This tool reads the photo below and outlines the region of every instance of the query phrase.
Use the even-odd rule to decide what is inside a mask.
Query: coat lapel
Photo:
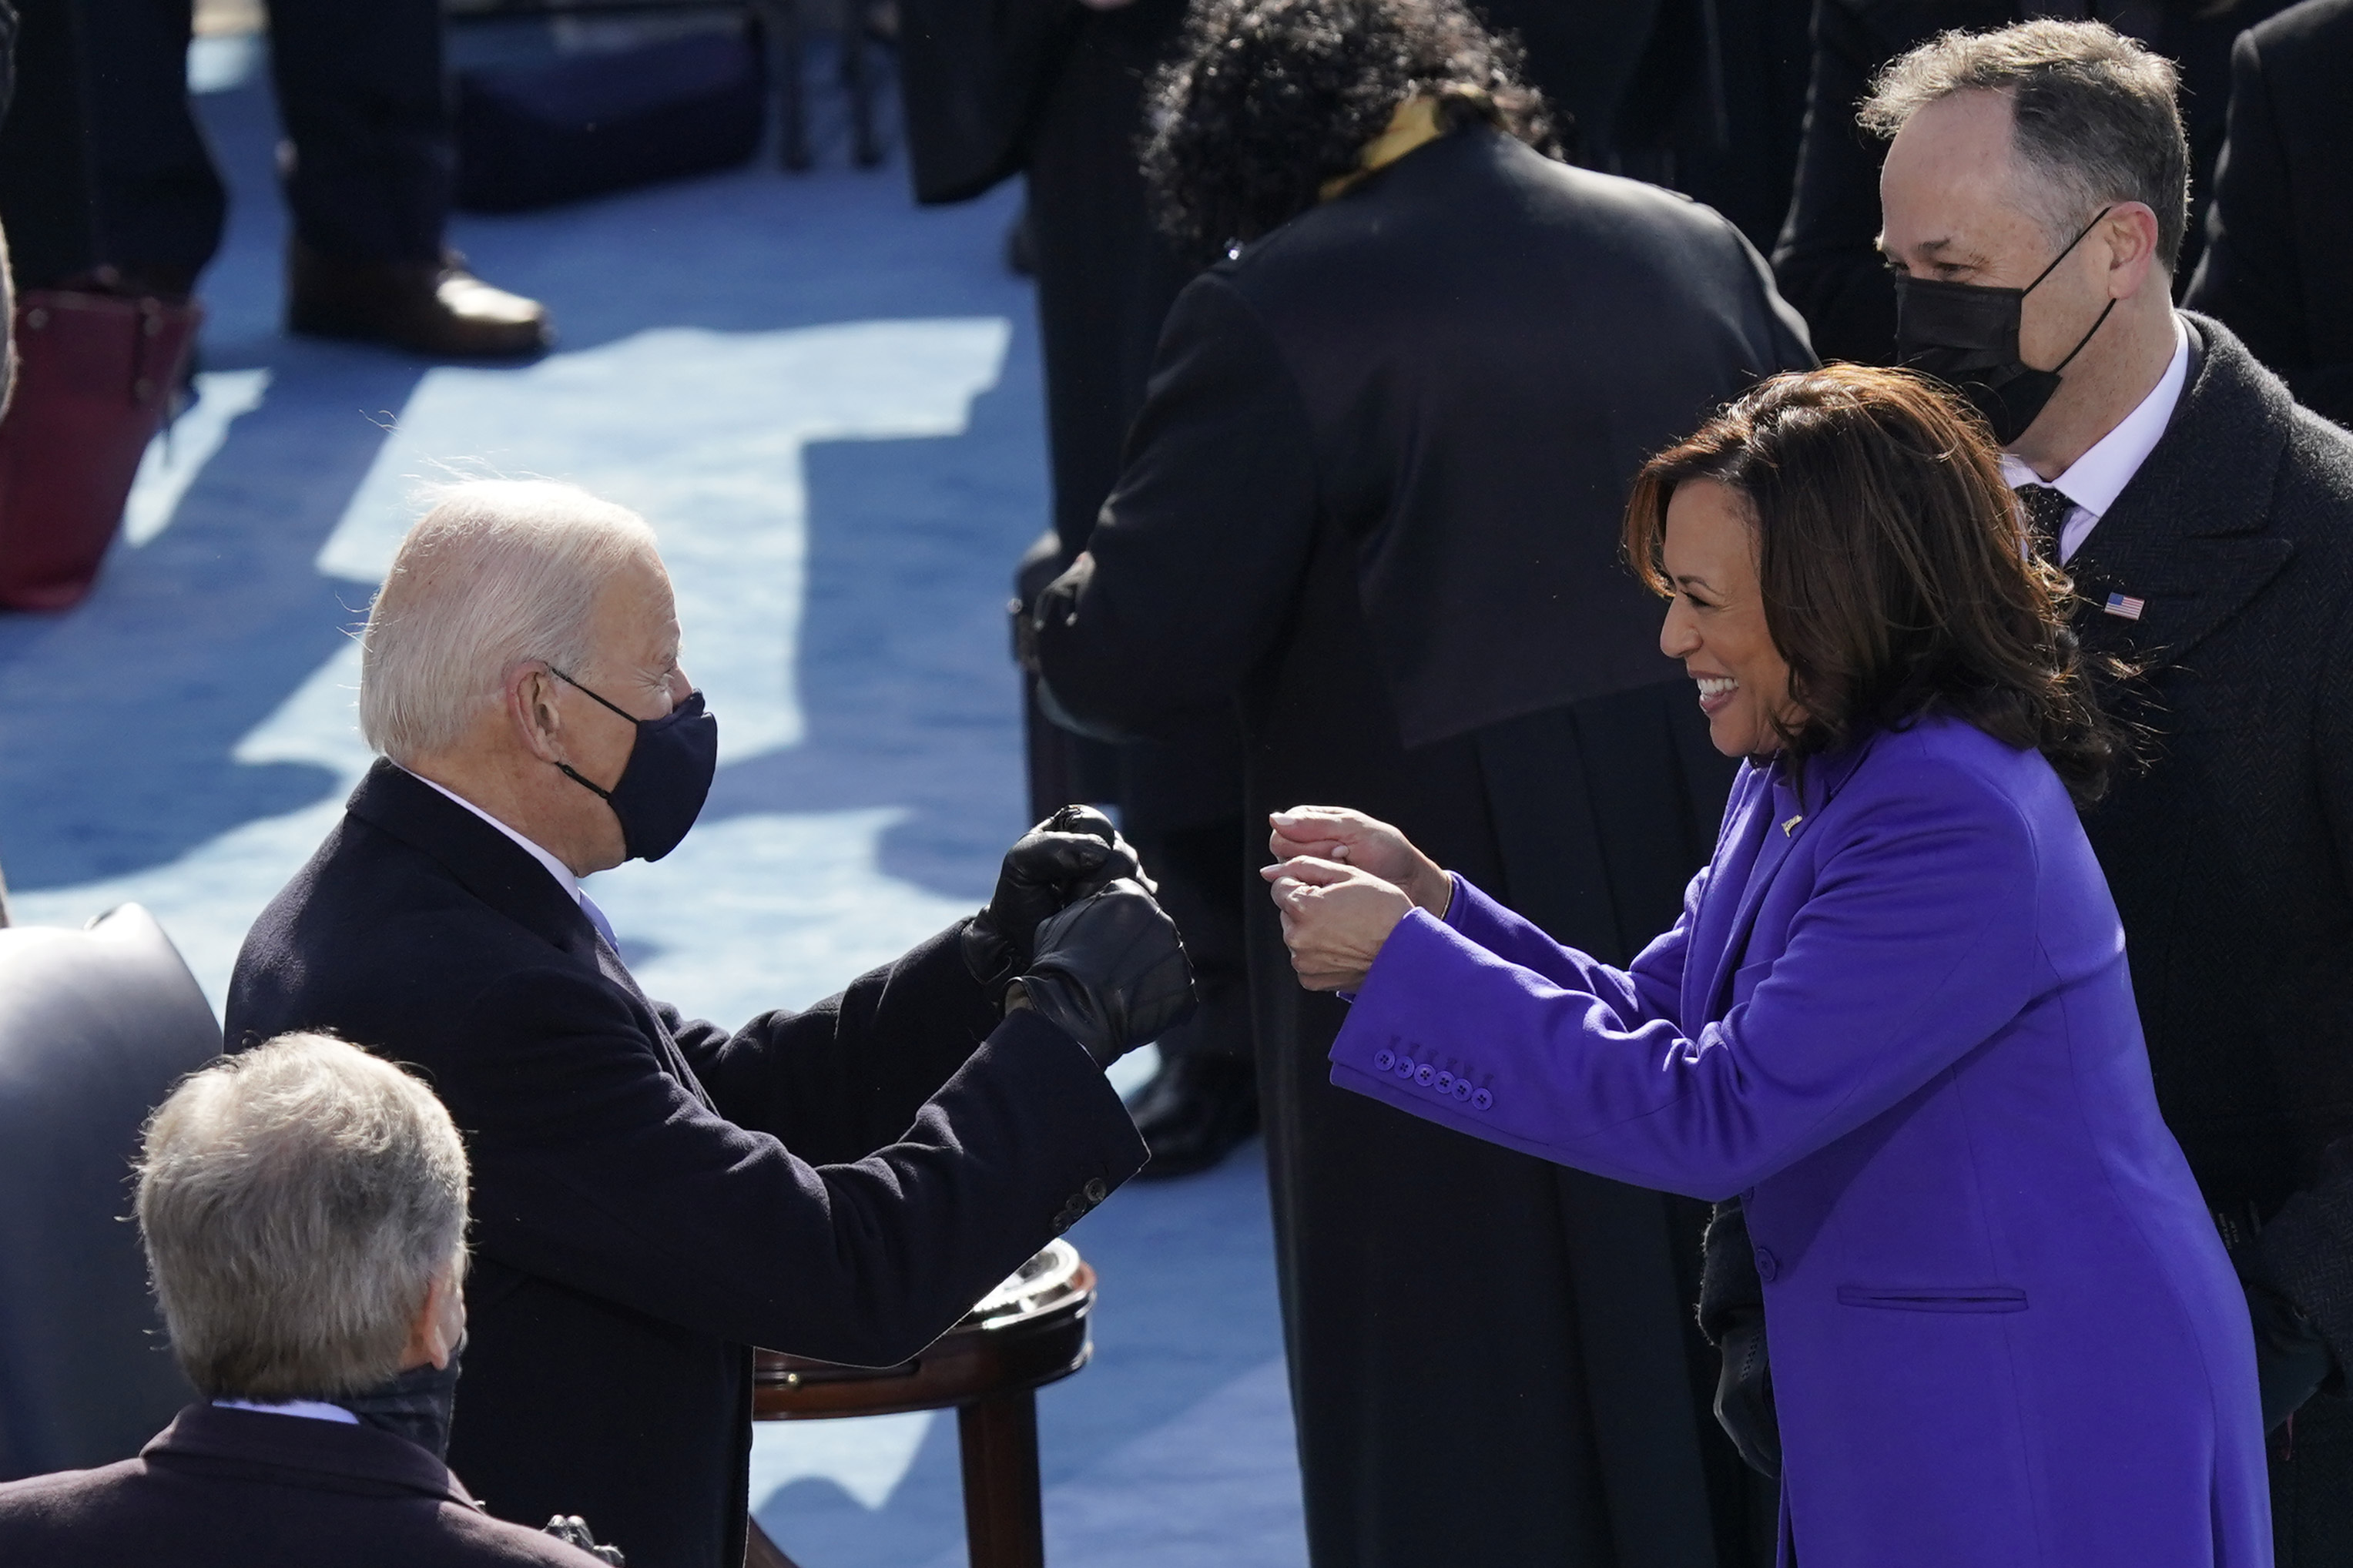
[[[388,761],[379,760],[353,791],[347,810],[429,855],[469,891],[575,961],[590,966],[630,998],[665,1067],[708,1110],[713,1105],[661,1019],[659,1009],[642,993],[619,955],[604,942],[578,904],[536,861],[504,835]]]
[[[2271,498],[2293,414],[2292,399],[2223,328],[2201,317],[2189,316],[2195,351],[2191,378],[2163,437],[2069,565],[2079,595],[2072,624],[2087,652],[2119,658],[2147,671],[2176,664],[2267,585],[2295,553],[2293,542],[2267,532]],[[2137,619],[2115,614],[2106,608],[2111,595],[2142,602]]]
[[[1695,1016],[1704,1023],[1720,1017],[1735,975],[1741,966],[1764,899],[1798,841],[1820,817],[1870,751],[1876,737],[1869,737],[1830,755],[1812,758],[1805,764],[1806,787],[1802,803],[1779,765],[1767,774],[1768,785],[1759,791],[1755,808],[1766,820],[1748,825],[1749,833],[1762,832],[1762,840],[1736,895],[1732,916],[1715,951],[1714,970]]]

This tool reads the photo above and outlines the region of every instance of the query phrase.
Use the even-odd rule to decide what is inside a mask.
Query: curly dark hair
[[[2116,763],[2130,759],[2129,732],[2100,710],[2065,614],[2073,585],[2054,566],[2024,550],[2021,521],[1985,423],[1927,379],[1909,372],[1838,363],[1815,372],[1781,374],[1757,385],[1687,439],[1653,458],[1637,477],[1624,524],[1627,557],[1652,590],[1671,595],[1662,559],[1669,500],[1679,484],[1702,478],[1726,485],[1745,500],[1756,538],[1759,584],[1768,633],[1787,664],[1797,718],[1776,724],[1793,760],[1834,750],[1874,729],[1901,730],[1935,712],[1958,717],[2014,748],[2040,750],[2080,805],[2100,798]]]
[[[1194,0],[1178,53],[1158,69],[1148,88],[1142,158],[1158,223],[1181,247],[1205,261],[1266,233],[1314,205],[1324,184],[1356,170],[1361,151],[1384,132],[1399,104],[1418,94],[1436,99],[1444,129],[1483,121],[1550,154],[1558,155],[1553,117],[1540,93],[1522,79],[1523,56],[1516,39],[1490,33],[1460,0]]]

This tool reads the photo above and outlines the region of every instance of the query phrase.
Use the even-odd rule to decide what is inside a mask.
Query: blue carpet
[[[722,720],[723,764],[703,823],[675,856],[599,877],[594,888],[650,991],[731,1024],[765,1006],[809,1002],[976,904],[1022,817],[1018,714],[1002,616],[1010,563],[1047,515],[1033,301],[997,259],[1018,192],[945,210],[915,210],[900,168],[843,169],[837,108],[818,100],[820,171],[789,177],[767,165],[527,216],[459,220],[452,237],[486,278],[550,301],[564,336],[558,354],[519,370],[439,368],[386,353],[287,339],[276,329],[284,216],[270,186],[275,111],[245,60],[213,50],[202,114],[236,195],[227,248],[206,279],[200,405],[152,455],[100,588],[72,613],[0,617],[0,849],[19,921],[69,924],[133,898],[162,918],[217,1005],[245,926],[318,842],[367,759],[353,726],[353,627],[429,483],[478,472],[572,478],[648,513],[679,584],[686,662]],[[1261,1169],[1250,1152],[1208,1178],[1125,1191],[1072,1234],[1104,1281],[1093,1365],[1039,1396],[1050,1547],[1056,1562],[1138,1568],[1304,1562]],[[952,1419],[764,1426],[753,1494],[764,1523],[809,1568],[960,1562],[962,1531]]]

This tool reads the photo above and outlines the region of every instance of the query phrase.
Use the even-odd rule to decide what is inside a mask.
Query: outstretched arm
[[[461,1037],[479,1043],[462,1075],[445,1074],[438,1087],[470,1137],[478,1194],[476,1237],[485,1256],[659,1319],[744,1342],[854,1364],[890,1364],[915,1353],[1062,1227],[1141,1167],[1145,1151],[1119,1099],[1085,1047],[1032,1011],[1016,1011],[975,1047],[968,1033],[935,1048],[970,1052],[901,1124],[849,1158],[819,1159],[713,1112],[670,1073],[622,997],[575,969],[509,976],[466,1006]],[[889,1054],[862,1054],[877,1024],[901,1008],[902,982],[923,987],[962,959],[943,938],[795,1020],[795,1026],[834,1031],[828,1048],[803,1054],[841,1074],[899,1072]]]
[[[1768,973],[1719,1020],[1688,1031],[1672,1018],[1645,1016],[1595,984],[1565,984],[1504,960],[1419,911],[1405,914],[1381,952],[1333,1049],[1334,1082],[1504,1145],[1630,1183],[1714,1199],[1738,1192],[1882,1113],[1994,1033],[2021,1008],[2042,970],[2028,906],[2034,882],[2032,839],[2013,807],[1989,791],[1969,809],[1911,797],[1878,801],[1844,824]]]

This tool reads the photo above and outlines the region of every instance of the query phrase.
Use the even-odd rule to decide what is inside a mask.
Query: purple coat
[[[1805,1567],[2256,1568],[2272,1561],[2263,1436],[2244,1300],[2181,1153],[2158,1116],[2113,902],[2066,793],[2044,760],[1941,720],[1810,763],[1803,805],[1778,767],[1743,769],[1711,864],[1690,885],[1682,919],[1622,972],[1561,946],[1458,879],[1446,921],[1411,912],[1382,950],[1332,1051],[1334,1082],[1483,1139],[1629,1183],[1714,1199],[1741,1195],[1764,1289],[1784,1458],[1783,1541]]]

